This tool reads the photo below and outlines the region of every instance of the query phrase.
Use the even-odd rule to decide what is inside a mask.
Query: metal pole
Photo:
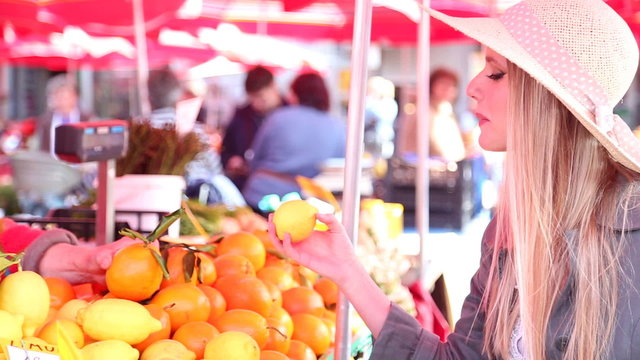
[[[360,199],[361,160],[363,151],[364,129],[364,120],[368,59],[371,30],[372,7],[371,0],[355,0],[355,6],[350,75],[351,73],[349,96],[345,172],[343,198],[343,209],[342,222],[355,247],[357,243]],[[335,342],[335,359],[345,360],[349,359],[351,341],[349,319],[349,304],[344,294],[340,293],[337,306],[337,324]]]
[[[417,87],[416,91],[417,103],[417,149],[418,157],[416,183],[416,226],[420,239],[420,281],[426,278],[428,263],[428,254],[429,212],[429,162],[428,154],[430,133],[429,79],[430,67],[430,15],[425,11],[421,11],[421,19],[418,28],[417,76]],[[426,10],[430,5],[430,0],[422,0],[422,5]]]
[[[146,31],[144,15],[143,0],[132,0],[134,27],[134,31],[136,50],[137,76],[137,85],[141,115],[146,118],[151,112],[148,95],[148,90],[147,83],[149,67],[148,66],[148,56],[146,38]]]
[[[114,159],[98,162],[98,176],[97,199],[96,224],[96,240],[98,245],[102,245],[114,241],[114,227],[115,223],[114,218],[115,211],[113,194],[116,163]]]

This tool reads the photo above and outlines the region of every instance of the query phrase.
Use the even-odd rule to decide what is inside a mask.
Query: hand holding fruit
[[[332,214],[316,214],[317,219],[329,226],[327,231],[314,231],[303,241],[293,243],[290,234],[286,233],[282,242],[276,235],[277,230],[273,215],[270,214],[268,228],[269,238],[277,249],[297,262],[329,278],[340,284],[348,278],[351,267],[358,263],[354,250],[343,226]]]

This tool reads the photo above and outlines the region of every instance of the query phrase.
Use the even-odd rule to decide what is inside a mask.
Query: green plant
[[[166,126],[162,128],[153,127],[147,120],[140,122],[131,122],[129,126],[129,137],[127,154],[123,158],[117,159],[116,176],[131,174],[184,175],[186,165],[195,158],[197,154],[204,150],[206,146],[196,133],[192,132],[182,135],[178,134],[174,126]]]

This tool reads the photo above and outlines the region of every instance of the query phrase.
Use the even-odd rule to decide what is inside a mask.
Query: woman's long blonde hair
[[[502,196],[497,215],[497,231],[491,268],[482,307],[486,313],[484,351],[492,358],[509,358],[510,341],[516,322],[520,319],[524,333],[524,344],[528,359],[544,359],[547,346],[546,339],[550,316],[555,304],[566,287],[571,288],[574,309],[568,316],[570,335],[566,344],[565,359],[599,359],[607,354],[613,332],[621,271],[619,260],[620,237],[610,228],[598,224],[611,224],[619,215],[626,219],[626,212],[618,213],[634,192],[636,174],[613,162],[606,151],[557,98],[515,65],[509,63],[507,72],[509,84],[507,150]],[[619,175],[626,175],[629,186],[620,192]]]

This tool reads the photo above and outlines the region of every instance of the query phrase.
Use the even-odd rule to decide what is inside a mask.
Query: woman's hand
[[[62,278],[73,284],[89,282],[93,282],[101,284],[105,284],[105,272],[110,266],[114,255],[121,249],[141,241],[124,237],[117,241],[99,246],[95,246],[75,245],[64,243],[57,244],[48,249],[40,261],[40,274],[45,277],[57,277]]]
[[[357,259],[351,242],[342,224],[332,214],[317,214],[317,219],[329,226],[327,231],[314,231],[306,240],[292,244],[290,235],[287,233],[282,241],[277,236],[271,213],[269,217],[268,228],[269,238],[277,249],[295,261],[324,276],[328,277],[340,285],[346,281],[351,269],[360,265]]]

